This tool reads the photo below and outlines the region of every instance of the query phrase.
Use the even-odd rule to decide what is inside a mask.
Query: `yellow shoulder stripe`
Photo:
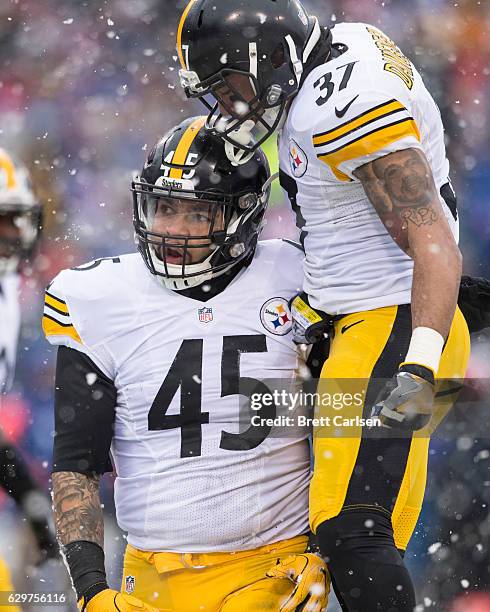
[[[403,138],[412,136],[420,141],[420,134],[415,121],[411,118],[406,118],[396,123],[373,131],[357,139],[346,146],[336,150],[328,154],[319,155],[318,158],[330,166],[333,172],[338,179],[342,181],[347,181],[352,180],[345,174],[337,167],[342,163],[349,160],[355,159],[375,153],[390,144]]]
[[[68,315],[69,313],[66,303],[53,295],[47,292],[45,294],[45,303],[49,306],[53,308],[62,314]]]
[[[178,26],[177,35],[177,50],[180,62],[183,69],[187,69],[183,54],[182,45],[182,34],[185,21],[190,10],[195,1],[196,0],[191,0],[186,7],[183,12]]]
[[[192,144],[200,130],[203,126],[206,120],[206,117],[202,116],[193,121],[185,131],[178,144],[172,159],[171,164],[184,165],[186,161],[188,153]],[[178,168],[171,168],[169,176],[170,178],[181,179],[184,171],[184,169]]]
[[[352,120],[345,123],[337,128],[324,132],[313,137],[313,143],[315,146],[328,144],[350,133],[383,117],[406,109],[401,103],[395,100],[392,100],[363,113]]]
[[[7,186],[8,189],[13,189],[17,187],[16,173],[14,163],[10,157],[4,150],[0,150],[0,167],[4,172],[6,176]]]
[[[83,345],[83,343],[75,328],[72,324],[62,324],[57,321],[49,316],[45,314],[42,319],[42,327],[44,332],[46,336],[55,336],[59,335],[64,336],[68,336]]]

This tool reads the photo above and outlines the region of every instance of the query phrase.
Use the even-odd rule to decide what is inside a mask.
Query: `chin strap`
[[[265,196],[264,195],[271,186],[274,181],[279,178],[279,172],[272,174],[265,182],[262,187],[261,197]]]
[[[304,69],[300,86],[301,86],[306,78],[314,68],[326,62],[333,57],[333,52],[336,48],[332,46],[332,31],[327,27],[319,27],[318,37],[315,36],[315,43],[311,48],[309,43],[313,40],[313,34],[308,43],[303,54],[303,58],[307,57],[306,61],[304,58]],[[342,53],[338,53],[334,56],[340,55]]]
[[[314,21],[314,25],[312,31],[308,40],[305,46],[302,56],[302,61],[305,65],[321,37],[321,29],[317,18],[313,17]]]
[[[242,165],[246,163],[253,157],[254,153],[252,152],[248,153],[245,151],[236,147],[230,142],[225,142],[225,151],[228,159],[233,166],[237,166]]]
[[[291,35],[285,35],[285,40],[288,46],[292,65],[295,74],[296,80],[298,87],[301,80],[301,76],[303,72],[303,63],[300,59],[297,54],[296,46]]]
[[[253,156],[254,152],[248,152],[236,146],[229,141],[225,141],[225,150],[227,157],[234,167],[240,165],[247,163]],[[246,146],[252,141],[252,132],[256,124],[251,120],[247,120],[240,125],[237,129],[232,131],[229,135],[238,145]],[[228,128],[232,126],[232,122],[229,123]]]

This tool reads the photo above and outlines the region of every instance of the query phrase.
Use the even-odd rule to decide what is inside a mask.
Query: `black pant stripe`
[[[360,504],[365,505],[379,506],[391,513],[396,501],[404,475],[412,439],[391,437],[367,438],[363,436],[354,468],[350,480],[343,508]],[[366,393],[366,399],[363,411],[363,418],[369,417],[373,406],[386,380],[392,377],[408,351],[412,330],[410,305],[398,306],[391,333],[374,366]]]

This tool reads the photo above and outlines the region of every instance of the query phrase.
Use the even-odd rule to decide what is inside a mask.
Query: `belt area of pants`
[[[306,535],[302,535],[250,550],[227,552],[195,553],[159,552],[144,551],[127,544],[127,552],[132,556],[141,559],[153,565],[158,573],[165,573],[178,570],[187,569],[201,569],[215,565],[225,563],[242,559],[256,555],[265,555],[286,554],[291,551],[287,549],[298,549],[306,548],[308,539]]]

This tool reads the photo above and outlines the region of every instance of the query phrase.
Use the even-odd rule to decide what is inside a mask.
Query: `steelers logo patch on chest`
[[[266,330],[275,335],[285,335],[291,331],[292,325],[292,319],[287,300],[280,297],[275,297],[266,301],[261,308],[260,313],[260,318],[262,323]]]
[[[289,145],[289,155],[290,167],[293,174],[296,178],[302,177],[306,172],[308,165],[308,161],[307,157],[305,153],[292,138]]]

